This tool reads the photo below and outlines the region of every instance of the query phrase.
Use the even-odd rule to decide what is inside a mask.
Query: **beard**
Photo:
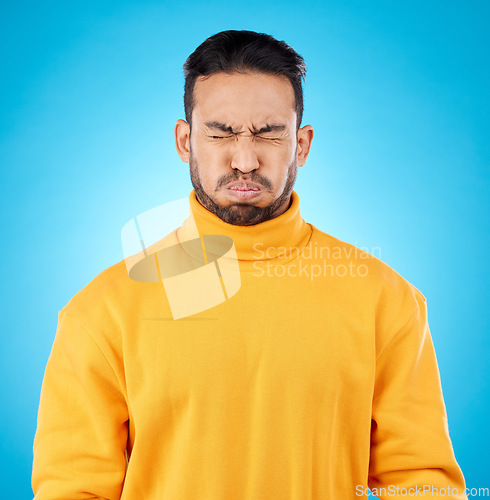
[[[297,174],[297,157],[295,152],[294,159],[289,166],[285,186],[281,194],[269,205],[265,207],[256,206],[250,203],[235,203],[225,206],[219,205],[204,189],[201,180],[197,163],[193,155],[191,149],[189,161],[191,182],[194,188],[198,201],[209,211],[213,213],[226,223],[241,226],[246,226],[255,225],[268,220],[272,219],[285,202],[290,199]],[[250,174],[241,174],[239,170],[234,170],[229,174],[221,177],[217,182],[216,191],[222,186],[238,180],[249,181],[255,182],[270,191],[272,188],[272,184],[268,179],[254,171]]]

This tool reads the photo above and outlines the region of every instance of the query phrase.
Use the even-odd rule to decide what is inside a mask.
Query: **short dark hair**
[[[248,31],[227,30],[218,33],[206,39],[187,59],[183,67],[185,79],[184,94],[184,105],[186,121],[190,124],[194,105],[194,88],[196,80],[201,76],[210,76],[219,72],[232,73],[245,73],[250,70],[268,74],[287,77],[291,83],[294,93],[297,118],[297,129],[299,129],[302,120],[303,110],[303,92],[301,78],[305,79],[306,71],[306,65],[304,59],[291,47],[283,41],[279,41],[273,37],[267,34]]]

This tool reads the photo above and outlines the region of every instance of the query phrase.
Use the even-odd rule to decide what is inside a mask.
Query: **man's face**
[[[203,206],[226,222],[237,225],[253,225],[278,216],[287,210],[296,177],[298,164],[298,145],[296,129],[296,113],[293,89],[287,78],[260,73],[232,74],[219,73],[206,78],[197,79],[194,89],[194,108],[192,118],[192,131],[186,140],[192,183],[199,201]],[[179,142],[177,127],[186,123],[179,119],[176,128],[176,141]]]

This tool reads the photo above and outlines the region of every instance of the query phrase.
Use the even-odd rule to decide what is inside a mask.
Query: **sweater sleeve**
[[[419,496],[423,497],[443,496],[442,489],[452,492],[449,498],[466,499],[464,478],[455,458],[449,435],[446,412],[436,358],[427,320],[427,306],[424,298],[419,301],[409,320],[396,334],[377,357],[372,416],[371,449],[368,485],[381,500]]]
[[[128,411],[120,379],[94,339],[72,314],[62,310],[59,317],[58,327],[42,384],[37,426],[33,449],[34,455],[32,477],[32,485],[36,500],[99,499],[115,500],[120,498],[126,470],[126,447],[128,435]]]

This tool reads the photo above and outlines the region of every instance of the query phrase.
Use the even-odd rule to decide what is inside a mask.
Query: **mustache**
[[[238,173],[235,171],[229,174],[222,176],[218,181],[216,189],[217,190],[223,186],[232,182],[239,181],[249,181],[254,182],[263,186],[268,189],[272,189],[272,185],[270,181],[265,177],[255,172],[250,175],[245,175]]]

